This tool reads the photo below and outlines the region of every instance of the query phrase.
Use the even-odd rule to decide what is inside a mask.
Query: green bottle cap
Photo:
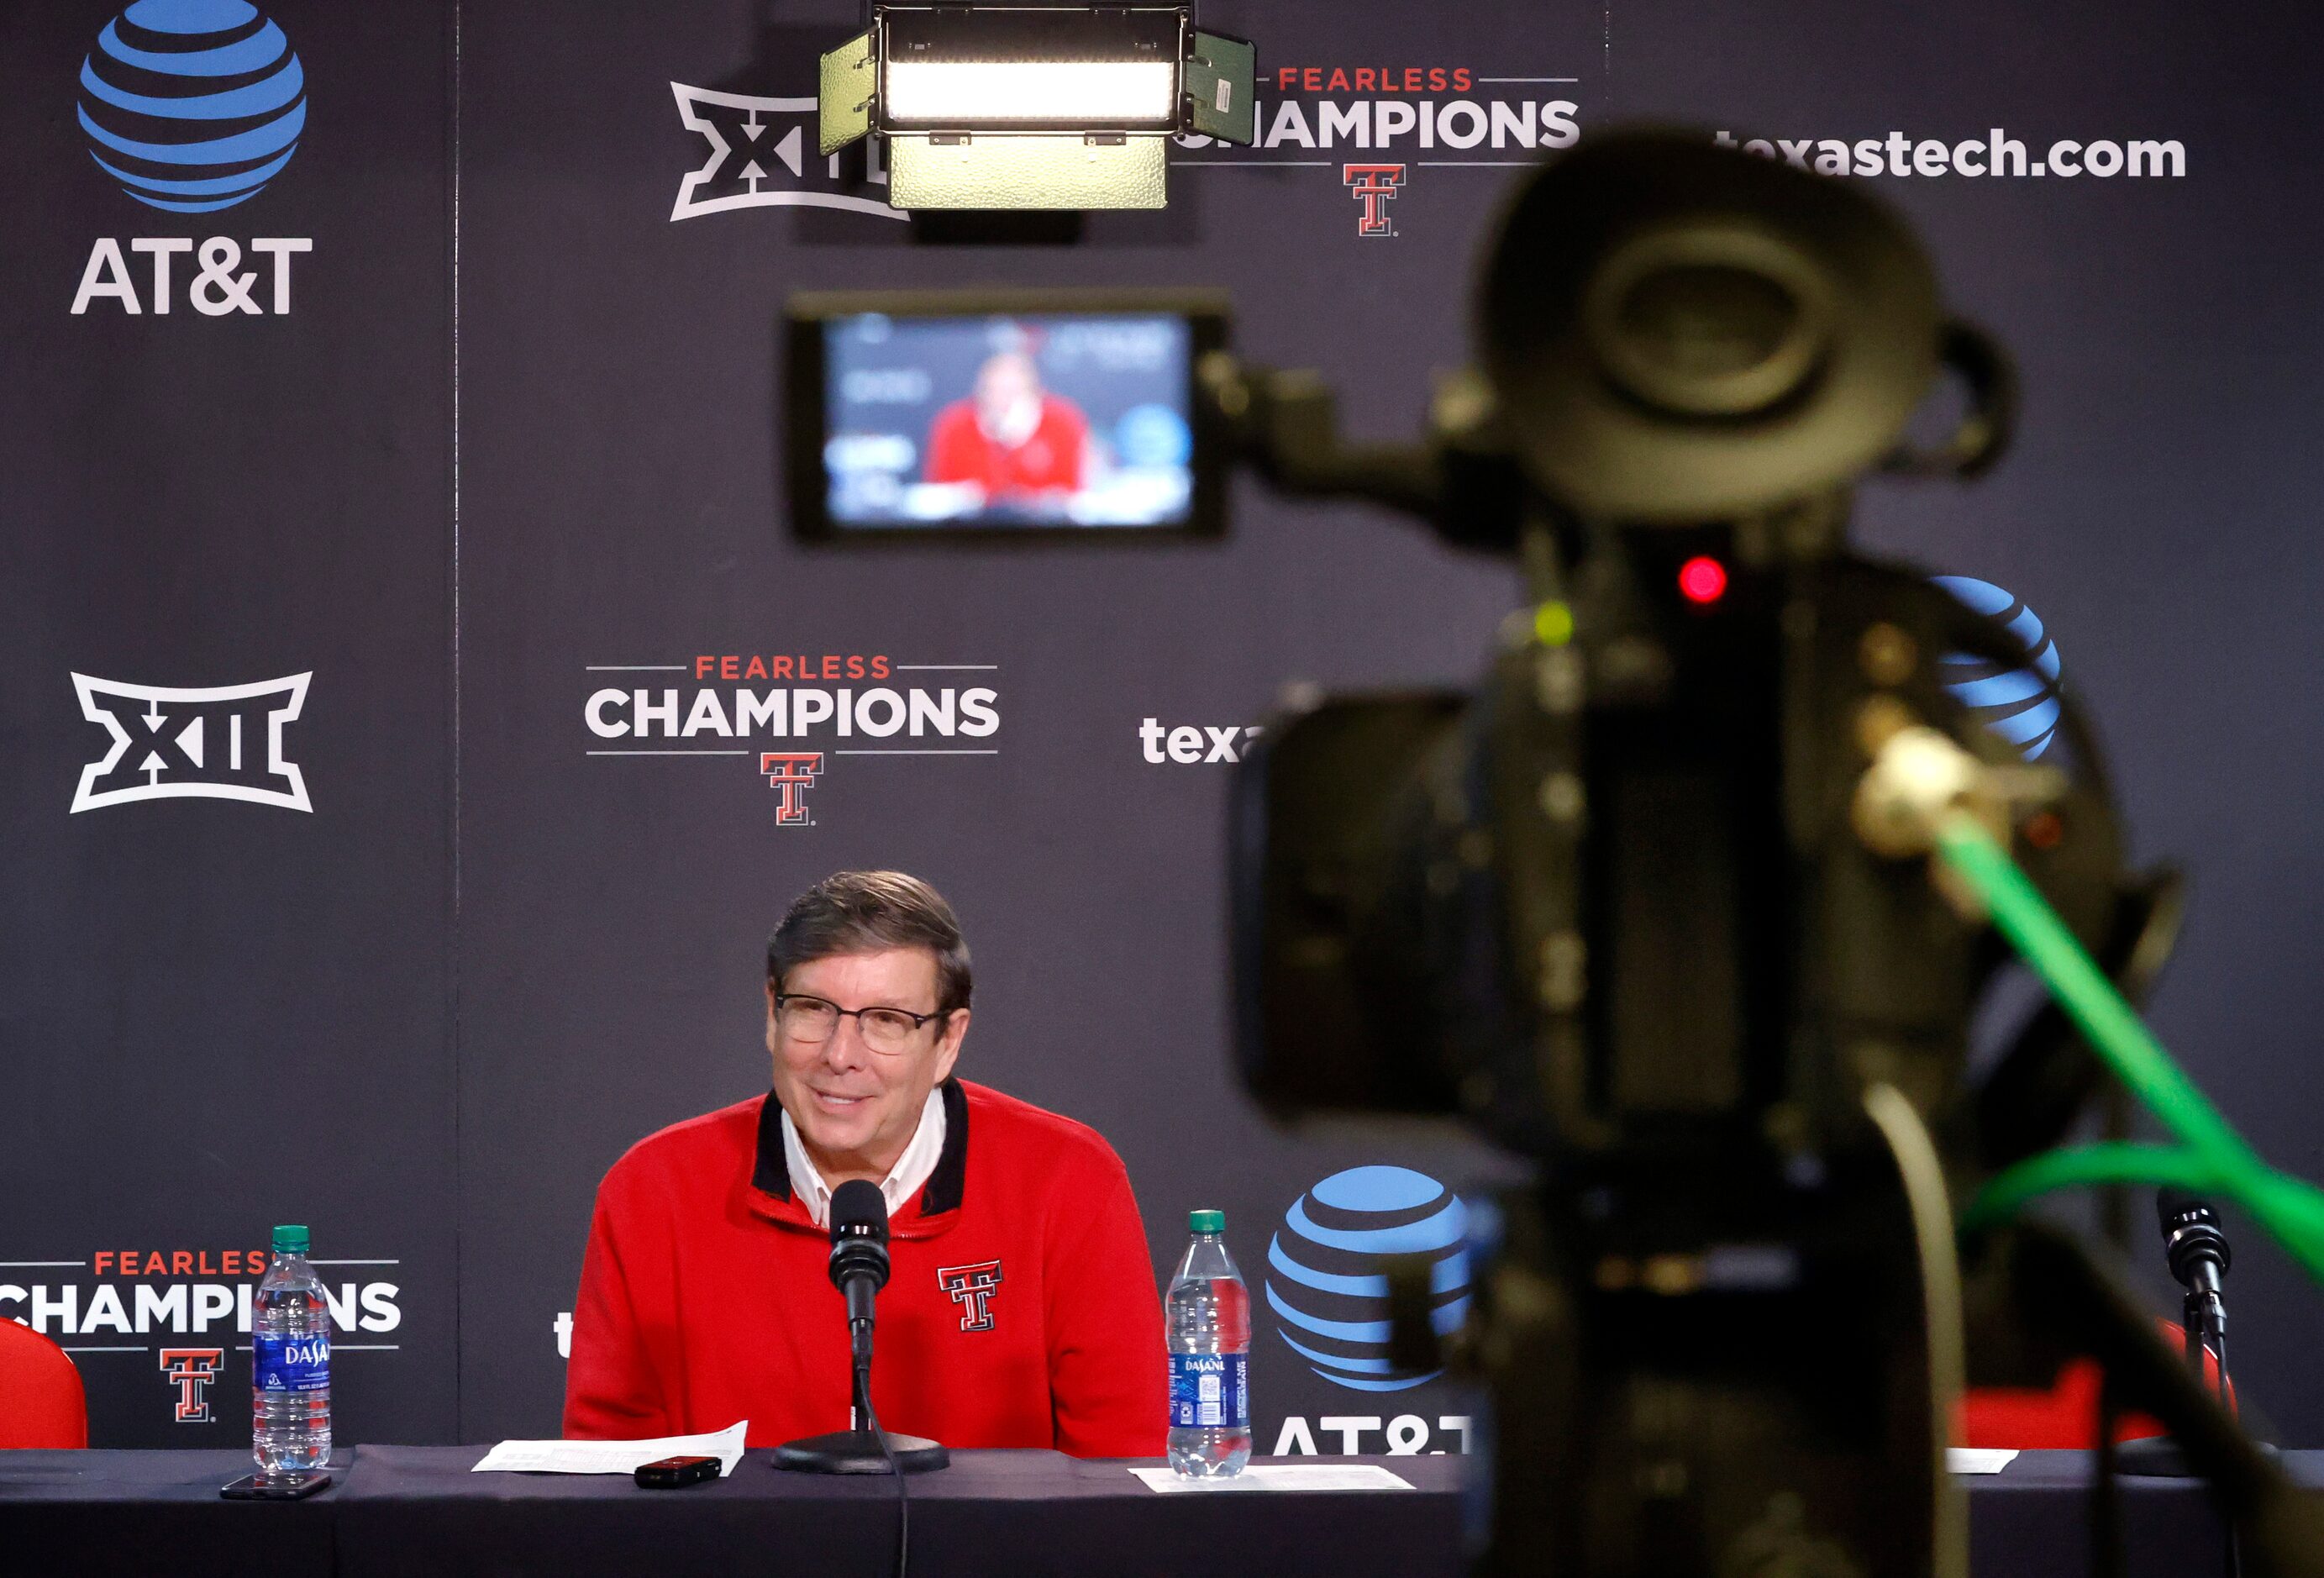
[[[1197,1233],[1214,1233],[1222,1232],[1224,1228],[1224,1216],[1222,1212],[1215,1209],[1198,1209],[1190,1213],[1189,1221],[1190,1230]]]
[[[304,1255],[308,1253],[309,1246],[309,1232],[306,1225],[277,1225],[272,1229],[272,1246],[273,1253]]]

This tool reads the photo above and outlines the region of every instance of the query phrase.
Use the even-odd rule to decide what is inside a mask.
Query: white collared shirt
[[[948,1129],[940,1089],[932,1089],[924,1105],[915,1134],[880,1187],[890,1214],[898,1212],[931,1177],[943,1152]],[[785,1109],[779,1117],[788,1182],[796,1197],[805,1205],[816,1227],[825,1227],[832,1191],[806,1154],[790,1114]]]

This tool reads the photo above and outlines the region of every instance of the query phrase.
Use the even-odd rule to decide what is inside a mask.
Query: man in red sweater
[[[950,906],[927,884],[899,872],[839,872],[795,901],[769,943],[767,1044],[774,1060],[771,1093],[664,1129],[630,1149],[600,1185],[575,1313],[563,1425],[567,1437],[623,1439],[718,1430],[747,1417],[752,1446],[847,1427],[851,1386],[844,1305],[826,1275],[830,1192],[851,1178],[877,1182],[890,1206],[892,1276],[880,1297],[872,1402],[883,1427],[961,1447],[1052,1447],[1079,1456],[1158,1456],[1166,1435],[1167,1365],[1160,1306],[1141,1222],[1123,1165],[1102,1137],[1085,1126],[952,1075],[970,1020],[970,959]]]
[[[1009,348],[989,357],[976,375],[972,394],[943,408],[931,424],[925,474],[930,483],[974,484],[989,503],[1057,503],[1083,486],[1090,438],[1088,420],[1073,402],[1046,391],[1030,354]]]

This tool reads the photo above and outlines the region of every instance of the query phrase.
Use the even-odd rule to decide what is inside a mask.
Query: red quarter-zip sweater
[[[947,1139],[934,1174],[890,1221],[891,1278],[879,1297],[872,1401],[882,1427],[960,1447],[1053,1447],[1077,1456],[1154,1456],[1162,1453],[1167,1423],[1167,1363],[1160,1305],[1140,1219],[1122,1162],[1094,1130],[985,1087],[954,1079],[943,1085]],[[829,1241],[789,1189],[776,1100],[771,1094],[669,1127],[637,1144],[609,1172],[599,1188],[572,1330],[563,1429],[568,1438],[626,1439],[718,1430],[747,1417],[749,1445],[769,1445],[849,1426],[851,1385],[844,1301],[826,1276]]]

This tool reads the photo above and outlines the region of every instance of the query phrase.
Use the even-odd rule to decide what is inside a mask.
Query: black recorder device
[[[681,1455],[666,1458],[641,1465],[633,1471],[633,1479],[640,1487],[650,1489],[672,1489],[684,1487],[719,1478],[722,1471],[721,1460],[715,1456]]]

